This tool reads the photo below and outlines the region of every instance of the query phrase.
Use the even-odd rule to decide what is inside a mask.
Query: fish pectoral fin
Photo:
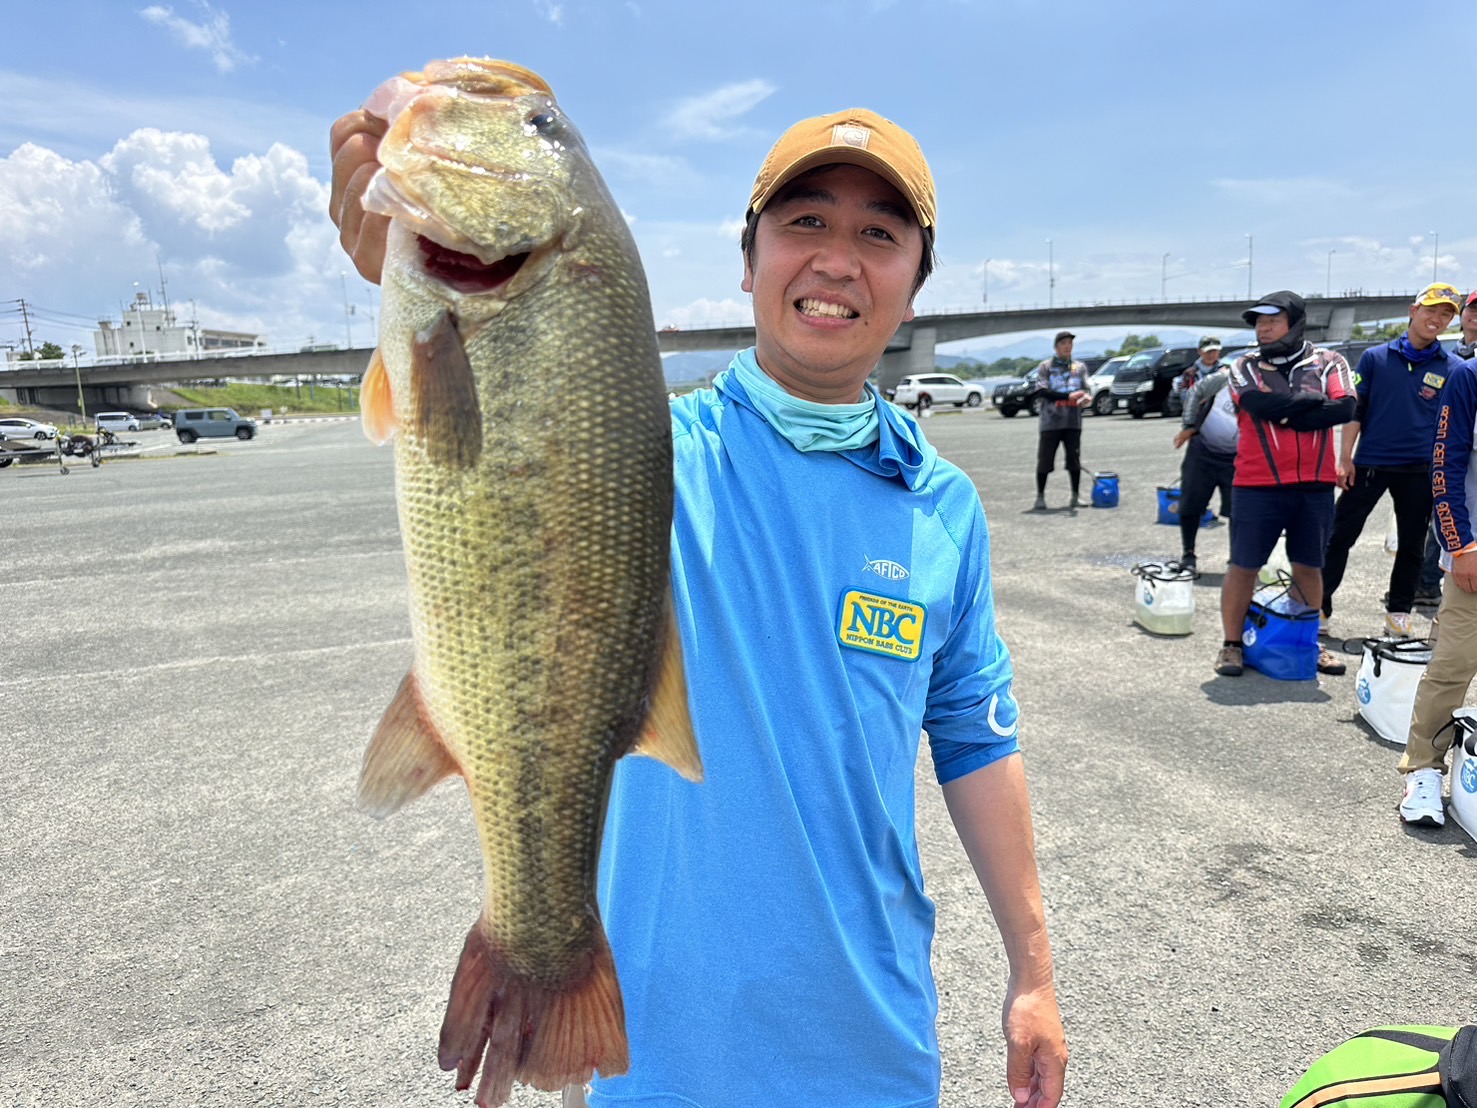
[[[460,469],[471,468],[480,458],[483,442],[482,416],[473,369],[451,311],[443,308],[431,326],[415,335],[411,353],[411,382],[415,430],[433,463]]]
[[[398,431],[389,379],[380,350],[376,348],[372,355],[369,366],[362,380],[360,398],[363,427],[368,438],[376,445],[382,445]]]
[[[700,782],[703,778],[703,769],[689,710],[680,636],[669,591],[667,599],[667,616],[661,665],[647,720],[632,752],[654,758],[667,764],[689,781]]]
[[[377,818],[384,818],[429,790],[443,779],[460,773],[460,768],[422,711],[417,679],[413,668],[403,681],[379,723],[364,756],[358,788],[356,807]]]

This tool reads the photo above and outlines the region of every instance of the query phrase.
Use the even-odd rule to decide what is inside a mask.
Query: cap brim
[[[907,202],[920,226],[930,226],[931,222],[908,186],[901,177],[886,161],[867,150],[843,145],[833,145],[814,151],[794,161],[776,176],[774,183],[752,201],[749,211],[761,211],[783,187],[800,175],[819,166],[834,164],[848,164],[874,172],[890,183]]]

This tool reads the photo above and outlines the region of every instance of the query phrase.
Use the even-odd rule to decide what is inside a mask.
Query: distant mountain
[[[697,351],[667,354],[663,355],[663,368],[665,381],[669,385],[679,385],[705,382],[728,367],[736,351]]]

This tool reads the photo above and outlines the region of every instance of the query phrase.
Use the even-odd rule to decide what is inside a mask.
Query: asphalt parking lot
[[[470,1105],[435,1066],[436,1038],[455,957],[480,902],[480,865],[465,799],[453,783],[378,824],[351,807],[361,750],[412,656],[388,450],[370,447],[354,422],[267,425],[257,441],[72,467],[25,466],[0,471],[0,744],[0,1104],[20,1108],[79,1105]],[[1477,846],[1459,829],[1407,831],[1396,817],[1398,753],[1355,719],[1354,674],[1298,684],[1212,675],[1224,526],[1202,536],[1194,635],[1155,639],[1132,625],[1132,563],[1178,552],[1178,531],[1154,524],[1156,488],[1177,474],[1172,422],[1087,419],[1084,461],[1120,474],[1120,508],[1031,514],[1036,421],[983,411],[940,412],[925,423],[930,439],[974,477],[989,515],[999,623],[1014,656],[1040,859],[1072,1056],[1067,1103],[1086,1106],[1275,1104],[1307,1062],[1345,1037],[1377,1024],[1477,1022],[1477,950],[1472,935]],[[950,826],[925,752],[919,761],[919,835],[937,909],[945,1106],[1006,1105],[999,1026],[1005,971],[992,921]],[[1378,631],[1388,560],[1374,524],[1353,553],[1333,631],[1353,639]],[[519,1090],[519,1108],[556,1105],[557,1096]],[[1068,488],[1059,471],[1047,501],[1064,507]]]

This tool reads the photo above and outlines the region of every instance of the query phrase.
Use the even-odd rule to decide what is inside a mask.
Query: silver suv
[[[201,437],[235,437],[243,441],[252,439],[256,433],[256,424],[253,420],[240,416],[232,408],[208,408],[204,409],[181,409],[174,414],[174,426],[177,437],[181,443],[189,444]]]
[[[985,401],[985,391],[981,386],[966,382],[950,374],[932,373],[905,376],[900,380],[891,397],[894,403],[909,408],[924,408],[942,404],[952,404],[957,407],[977,407]]]

